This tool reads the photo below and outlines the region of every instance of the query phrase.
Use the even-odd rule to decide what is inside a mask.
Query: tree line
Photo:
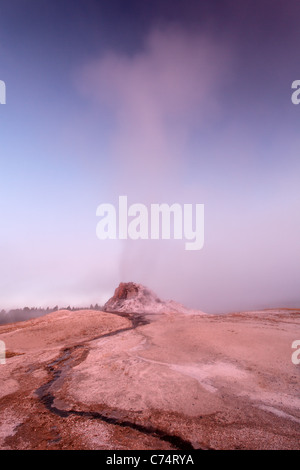
[[[59,310],[63,310],[76,311],[85,309],[98,310],[100,311],[104,308],[96,303],[95,305],[92,304],[88,307],[72,307],[69,305],[66,307],[60,307],[56,306],[51,308],[51,307],[42,308],[40,307],[29,307],[19,308],[8,310],[2,309],[0,312],[0,324],[3,324],[15,322],[22,321],[39,317],[55,312]]]

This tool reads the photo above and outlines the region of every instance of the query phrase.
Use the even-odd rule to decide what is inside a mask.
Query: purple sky
[[[1,222],[0,251],[0,309],[25,306],[80,305],[106,301],[121,280],[144,283],[159,295],[208,312],[214,312],[300,305],[300,107],[291,103],[291,83],[300,78],[299,61],[300,31],[298,22],[300,10],[299,1],[254,0],[232,1],[130,1],[0,0],[0,80],[6,81],[7,105],[0,105],[0,200]],[[103,202],[117,205],[119,195],[128,195],[128,203],[203,203],[205,207],[205,245],[200,252],[186,251],[181,240],[99,241],[96,236],[96,207]]]

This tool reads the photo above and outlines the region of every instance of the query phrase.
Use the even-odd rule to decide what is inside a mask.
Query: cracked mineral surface
[[[299,392],[300,366],[292,363],[292,344],[300,335],[300,310],[282,309],[221,315],[183,314],[173,311],[162,313],[112,313],[89,310],[74,311],[62,310],[37,319],[0,326],[0,339],[5,342],[7,352],[6,363],[0,365],[0,449],[269,449],[300,449],[300,401]]]

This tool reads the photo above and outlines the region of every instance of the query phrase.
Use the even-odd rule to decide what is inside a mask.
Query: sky
[[[132,281],[146,285],[163,299],[172,299],[192,308],[212,313],[265,308],[300,306],[300,107],[291,103],[292,82],[300,79],[299,61],[300,39],[299,21],[300,5],[298,1],[266,0],[221,1],[214,0],[107,1],[85,0],[0,0],[0,79],[6,84],[6,105],[0,105],[0,204],[1,224],[0,247],[0,308],[103,304],[120,282]],[[118,197],[127,194],[129,204],[205,204],[205,241],[201,251],[186,251],[183,240],[99,240],[96,235],[97,207],[104,202],[118,207]]]

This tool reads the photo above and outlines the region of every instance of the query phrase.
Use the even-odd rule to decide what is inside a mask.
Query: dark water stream
[[[85,340],[83,342],[71,347],[64,349],[59,357],[54,361],[47,365],[47,369],[51,376],[51,379],[36,390],[36,394],[43,405],[52,413],[62,418],[66,418],[71,415],[80,416],[119,426],[133,429],[143,434],[153,437],[170,444],[176,449],[181,450],[193,450],[194,448],[190,442],[174,434],[169,434],[162,430],[154,427],[136,423],[122,418],[121,411],[108,409],[102,413],[91,411],[68,410],[62,409],[54,405],[55,397],[53,390],[56,384],[59,379],[63,380],[64,377],[74,364],[75,360],[72,356],[76,351],[76,355],[81,352],[81,356],[77,364],[86,358],[88,351]],[[89,341],[107,337],[115,336],[129,330],[133,330],[138,327],[149,323],[149,319],[141,314],[132,314],[118,313],[114,312],[114,314],[130,319],[132,323],[132,326],[94,337]]]

